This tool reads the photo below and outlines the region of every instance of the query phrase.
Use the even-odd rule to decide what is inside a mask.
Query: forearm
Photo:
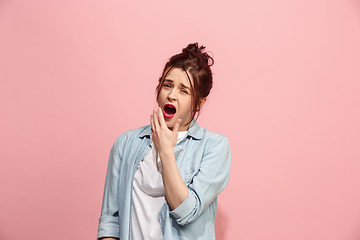
[[[176,161],[173,149],[165,152],[159,153],[162,165],[162,175],[166,196],[167,201],[170,206],[172,210],[176,208],[187,198],[189,193],[187,187],[183,181],[179,172]]]

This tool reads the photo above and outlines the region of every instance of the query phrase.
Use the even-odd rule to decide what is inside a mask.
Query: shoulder
[[[212,169],[217,168],[221,168],[225,167],[228,169],[230,168],[231,156],[231,151],[229,141],[225,135],[215,132],[209,130],[201,127],[199,131],[201,138],[197,141],[192,142],[198,142],[197,151],[202,153],[202,162],[210,165]]]
[[[119,135],[116,139],[114,145],[118,146],[121,145],[125,145],[126,143],[136,141],[141,140],[141,138],[149,135],[151,131],[150,125],[144,125],[146,126],[142,126],[136,129],[131,129]]]
[[[151,128],[150,130],[150,125],[146,125],[135,129],[131,129],[121,134],[119,137],[124,137],[141,136],[143,133],[144,135],[144,136],[148,134],[150,134]]]
[[[229,151],[230,147],[229,141],[228,139],[225,135],[211,131],[205,128],[198,126],[197,135],[202,143],[205,144],[205,148],[209,150],[214,149],[212,150],[218,149],[216,150],[223,149],[223,150],[228,149]]]
[[[188,131],[188,135],[196,139],[204,141],[227,141],[227,137],[225,135],[211,131],[206,128],[202,127],[194,120],[193,120]]]
[[[228,138],[224,135],[223,134],[211,131],[206,128],[200,127],[199,125],[199,130],[201,137],[201,138],[207,141],[225,142],[228,142]]]

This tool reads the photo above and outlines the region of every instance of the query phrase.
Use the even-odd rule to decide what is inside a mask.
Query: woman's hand
[[[154,111],[150,118],[151,123],[152,139],[157,150],[158,150],[162,165],[162,174],[165,191],[166,195],[166,199],[171,209],[177,208],[188,196],[189,192],[187,187],[183,181],[179,172],[176,162],[174,151],[177,141],[178,130],[180,125],[181,120],[177,119],[174,124],[172,131],[167,127],[161,108],[158,109]]]
[[[160,107],[157,108],[159,109],[154,110],[150,117],[152,135],[152,139],[157,150],[158,150],[159,154],[162,153],[168,153],[174,150],[175,145],[176,147],[179,126],[180,126],[181,119],[176,120],[172,130],[169,129],[166,124],[162,111]]]

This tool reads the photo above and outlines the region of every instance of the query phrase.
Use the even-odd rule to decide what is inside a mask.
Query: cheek
[[[192,111],[192,104],[191,100],[188,100],[186,104],[186,111],[187,115],[191,115]]]
[[[164,97],[163,95],[165,94],[162,92],[161,91],[157,97],[156,101],[158,102],[163,101]]]

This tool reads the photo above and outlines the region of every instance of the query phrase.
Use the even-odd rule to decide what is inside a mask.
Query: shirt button
[[[163,222],[166,222],[166,217],[164,217]]]

